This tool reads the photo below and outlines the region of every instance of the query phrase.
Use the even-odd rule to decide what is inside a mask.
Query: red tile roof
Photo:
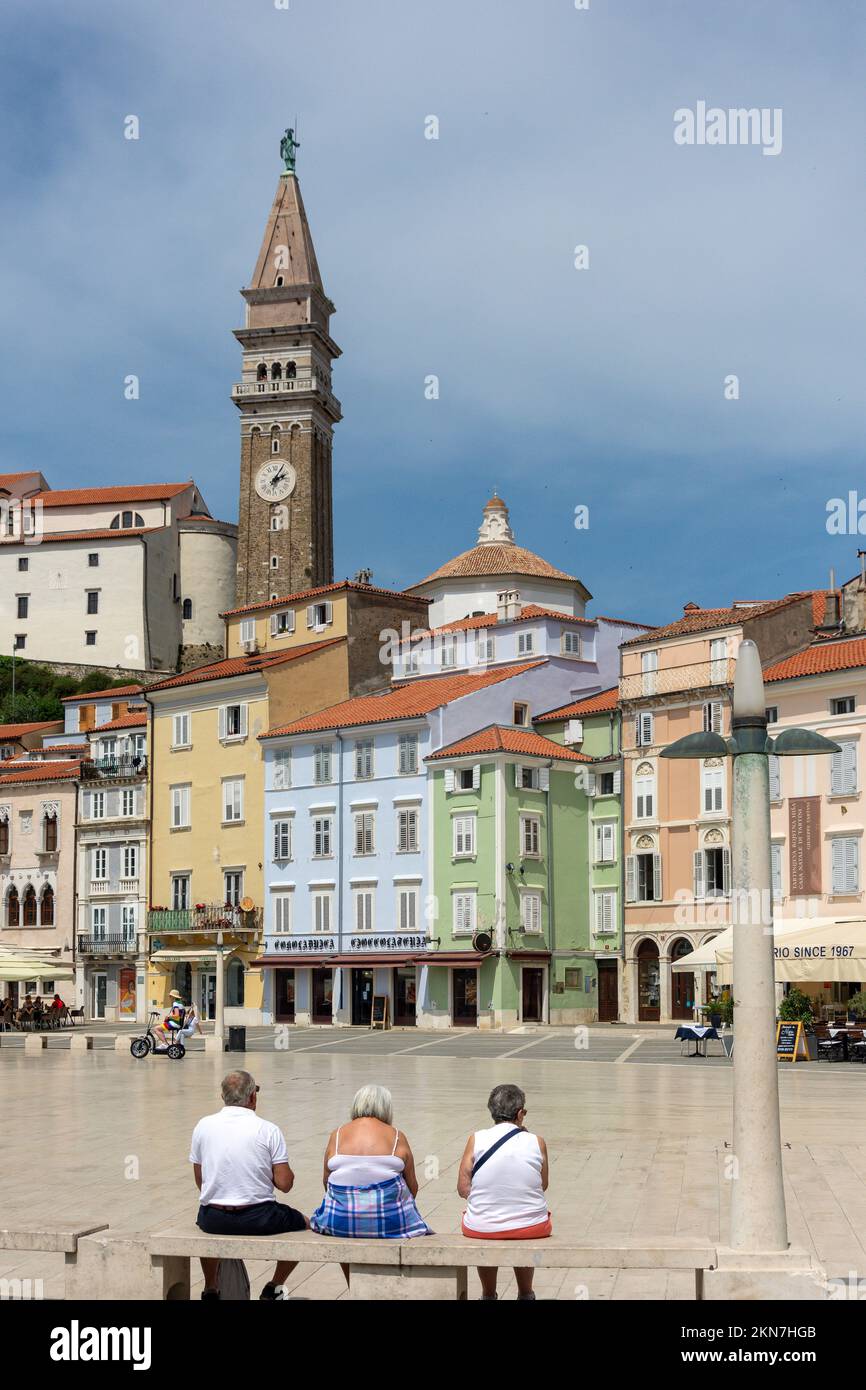
[[[623,643],[623,647],[641,644],[649,640],[656,641],[726,627],[738,626],[754,618],[793,604],[809,596],[806,591],[787,595],[782,599],[745,606],[732,606],[717,608],[702,608],[695,604],[686,604],[682,617],[669,624],[654,628]]]
[[[614,686],[593,696],[570,703],[537,716],[534,723],[565,721],[571,718],[611,711],[617,708],[619,693],[618,687]]]
[[[127,684],[108,689],[102,689],[77,693],[62,698],[62,703],[88,703],[96,699],[109,698],[113,699],[142,694],[143,688],[142,684]]]
[[[631,627],[638,628],[644,631],[653,631],[652,625],[599,614],[595,616],[597,622],[604,622],[619,626]]]
[[[502,752],[535,757],[553,758],[558,760],[588,762],[594,761],[587,755],[570,750],[533,731],[500,725],[491,725],[437,751],[425,760],[432,761],[455,757],[495,752]]]
[[[70,780],[78,777],[80,768],[80,760],[54,762],[48,760],[33,763],[25,767],[19,764],[18,769],[7,774],[0,772],[0,788],[11,784]]]
[[[265,611],[283,607],[287,604],[314,598],[322,595],[339,591],[347,591],[382,596],[420,605],[428,605],[432,600],[400,591],[386,589],[345,580],[289,594],[279,598],[223,611],[220,616],[224,618],[254,612]]]
[[[355,697],[282,726],[273,728],[259,737],[269,738],[290,734],[321,731],[421,717],[450,702],[544,664],[544,661],[536,660],[481,673],[467,673],[419,679],[390,687],[378,694]]]
[[[825,641],[808,647],[763,670],[764,683],[827,673],[866,666],[866,638],[861,637],[840,641]]]
[[[20,738],[29,733],[49,729],[56,729],[57,724],[62,726],[62,719],[36,722],[0,725],[0,740],[6,740]]]
[[[107,540],[123,540],[152,534],[169,529],[163,526],[120,529],[105,529],[69,532],[44,532],[39,545],[44,546],[49,542],[64,542]],[[2,539],[0,545],[9,546],[27,545],[28,541],[20,539]]]
[[[576,616],[533,604],[523,606],[515,618],[503,620],[507,622],[527,621],[540,618],[547,618],[592,627],[597,626],[597,619]],[[431,630],[435,633],[479,629],[497,625],[499,621],[497,613],[492,613],[463,618]]]
[[[100,733],[120,729],[143,726],[147,724],[147,714],[146,710],[128,712],[114,720],[98,725],[94,732]]]
[[[563,581],[573,584],[581,583],[576,578],[556,568],[534,553],[514,543],[479,544],[455,557],[415,584],[412,588],[446,578],[517,574]]]
[[[202,683],[207,681],[227,679],[246,674],[255,674],[328,647],[347,642],[346,637],[336,637],[277,652],[269,652],[233,658],[221,659],[190,671],[171,676],[147,687],[147,693]]]
[[[194,485],[191,480],[181,483],[142,485],[64,490],[47,490],[38,494],[38,498],[45,508],[107,503],[115,504],[168,500]]]
[[[31,761],[35,756],[43,754],[48,757],[54,757],[58,752],[67,753],[80,750],[87,750],[89,745],[85,739],[81,741],[42,745],[35,749],[29,750]]]

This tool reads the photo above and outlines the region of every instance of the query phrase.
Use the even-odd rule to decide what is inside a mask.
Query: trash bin
[[[245,1052],[246,1048],[246,1026],[230,1026],[228,1029],[228,1039],[225,1050],[229,1052]]]

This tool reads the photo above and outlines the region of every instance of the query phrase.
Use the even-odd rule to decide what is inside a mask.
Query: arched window
[[[296,364],[293,360],[286,363],[285,375],[287,379],[295,379],[297,373]]]
[[[51,886],[46,886],[43,891],[41,899],[41,905],[40,920],[42,926],[50,926],[54,925],[54,895]]]
[[[7,900],[7,925],[11,927],[17,927],[19,924],[19,896],[16,888],[12,887],[9,892]]]
[[[237,959],[230,961],[227,969],[226,986],[226,1005],[232,1007],[244,1007],[244,971],[241,962]]]
[[[43,816],[43,847],[45,852],[52,853],[57,851],[58,845],[58,826],[56,813],[50,812],[46,812]]]
[[[282,275],[278,275],[275,281],[275,285],[280,288],[284,282],[284,278]]]
[[[135,514],[134,523],[136,527],[143,527],[145,523],[142,515],[136,512]]]
[[[37,899],[35,889],[30,885],[25,891],[23,901],[23,927],[37,926]]]
[[[257,368],[257,375],[256,377],[257,381],[263,381],[267,380],[267,365],[264,363],[260,363]]]
[[[193,613],[193,605],[191,599],[188,598],[183,600],[182,611],[183,620],[188,621],[192,619]]]
[[[280,433],[278,427],[274,427],[271,432],[271,454],[279,454],[280,450]]]
[[[133,525],[133,511],[123,511],[122,516],[121,525],[123,529],[131,528]]]
[[[271,379],[275,381],[282,379],[282,365],[278,362],[273,362],[271,369]]]
[[[8,855],[10,851],[10,834],[9,819],[4,816],[0,818],[0,855]]]

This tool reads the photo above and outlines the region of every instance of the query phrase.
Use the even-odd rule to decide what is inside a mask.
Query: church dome
[[[538,555],[516,543],[509,519],[509,512],[506,504],[495,492],[485,506],[476,544],[447,562],[411,587],[416,589],[440,580],[466,577],[477,578],[487,576],[524,575],[579,585],[579,580],[555,567]]]

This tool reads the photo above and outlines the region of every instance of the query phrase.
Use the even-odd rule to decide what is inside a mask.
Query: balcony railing
[[[81,775],[83,780],[97,780],[101,778],[127,778],[145,774],[147,770],[147,756],[142,755],[124,755],[106,758],[85,760],[81,765]]]
[[[625,699],[649,698],[677,692],[732,684],[736,662],[731,657],[714,660],[691,663],[623,676],[620,680],[620,698]]]
[[[147,915],[147,930],[153,934],[167,934],[193,932],[239,931],[251,932],[260,930],[262,923],[262,908],[255,908],[247,912],[234,905],[206,904],[187,909],[151,908]]]
[[[102,936],[86,935],[79,935],[77,939],[78,944],[77,948],[79,955],[136,954],[136,938],[122,934],[107,934]]]
[[[316,377],[309,375],[270,380],[243,381],[232,385],[232,398],[256,394],[283,394],[295,391],[319,390],[319,383]]]

